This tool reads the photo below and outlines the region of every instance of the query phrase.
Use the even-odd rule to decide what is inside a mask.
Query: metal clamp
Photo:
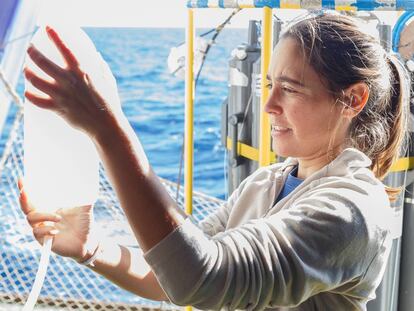
[[[238,155],[237,147],[238,137],[238,124],[242,122],[243,120],[243,116],[245,116],[241,113],[231,115],[228,119],[229,123],[231,127],[231,136],[232,144],[231,153],[229,161],[231,167],[237,167],[240,163],[240,158]]]

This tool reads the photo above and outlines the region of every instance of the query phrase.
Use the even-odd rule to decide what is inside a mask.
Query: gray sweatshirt
[[[145,257],[170,300],[177,305],[192,305],[200,309],[295,310],[305,311],[316,310],[366,310],[367,301],[375,298],[375,290],[382,278],[392,242],[388,220],[392,213],[384,187],[368,168],[371,162],[362,152],[349,147],[329,164],[307,178],[292,192],[286,197],[274,204],[288,174],[298,161],[291,157],[283,163],[261,168],[243,181],[224,206],[208,217],[198,226],[189,218],[179,227],[146,253]]]

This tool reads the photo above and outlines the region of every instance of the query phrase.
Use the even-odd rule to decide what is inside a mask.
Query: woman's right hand
[[[93,231],[93,207],[90,205],[57,210],[56,213],[45,213],[38,211],[30,202],[23,188],[22,182],[20,179],[18,184],[20,191],[20,203],[22,210],[26,216],[29,223],[33,229],[33,234],[37,241],[41,244],[46,236],[53,236],[52,251],[59,255],[72,258],[78,262],[82,262],[92,256],[98,245],[98,237]]]

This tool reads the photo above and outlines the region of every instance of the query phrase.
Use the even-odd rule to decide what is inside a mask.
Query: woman
[[[37,106],[55,111],[72,125],[84,131],[91,137],[101,157],[142,251],[134,251],[121,246],[92,242],[97,240],[92,231],[92,211],[90,206],[78,207],[55,214],[43,214],[36,211],[22,190],[21,205],[39,243],[47,235],[54,235],[53,252],[87,264],[92,269],[121,286],[143,297],[171,301],[180,305],[193,305],[201,309],[348,310],[365,310],[367,301],[375,297],[375,290],[381,280],[391,245],[390,229],[387,223],[390,211],[389,203],[399,192],[386,187],[380,182],[397,156],[404,133],[408,95],[408,80],[398,62],[381,48],[378,41],[360,31],[351,18],[338,15],[325,14],[299,21],[284,33],[274,52],[268,75],[270,94],[265,110],[269,114],[272,126],[273,148],[278,155],[289,157],[285,162],[260,169],[243,181],[224,206],[208,218],[198,227],[179,210],[153,172],[138,140],[123,114],[112,110],[110,104],[96,91],[85,73],[79,68],[76,58],[51,28],[47,30],[51,39],[59,48],[67,63],[66,68],[60,68],[43,57],[35,47],[30,47],[28,53],[35,63],[55,79],[55,83],[46,82],[26,68],[25,76],[36,87],[49,95],[48,100],[26,92],[26,97]],[[52,221],[53,225],[40,225],[46,221]]]

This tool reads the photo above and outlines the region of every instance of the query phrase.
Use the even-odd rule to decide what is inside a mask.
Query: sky
[[[38,25],[58,23],[62,21],[70,21],[76,25],[94,27],[157,27],[164,28],[173,27],[184,28],[186,25],[187,8],[186,7],[187,0],[69,0],[37,0],[41,2],[38,18]],[[225,20],[230,14],[233,9],[197,9],[194,14],[195,26],[199,28],[210,28],[216,26]],[[230,27],[241,28],[246,28],[250,19],[260,20],[262,16],[262,9],[244,9],[233,18]],[[283,10],[283,13],[274,10],[279,16],[282,15],[282,19],[289,19],[305,11],[301,10]],[[393,23],[397,16],[395,12],[381,12],[381,19],[388,23]]]
[[[39,13],[38,24],[52,23],[70,19],[76,24],[81,26],[116,27],[175,27],[184,28],[186,24],[186,0],[69,0],[41,0],[41,4]],[[232,9],[200,9],[195,11],[195,15],[196,27],[207,28],[218,25],[231,13]],[[232,23],[232,27],[246,27],[250,18],[261,19],[261,9],[253,9],[251,10],[244,10],[235,17]]]

